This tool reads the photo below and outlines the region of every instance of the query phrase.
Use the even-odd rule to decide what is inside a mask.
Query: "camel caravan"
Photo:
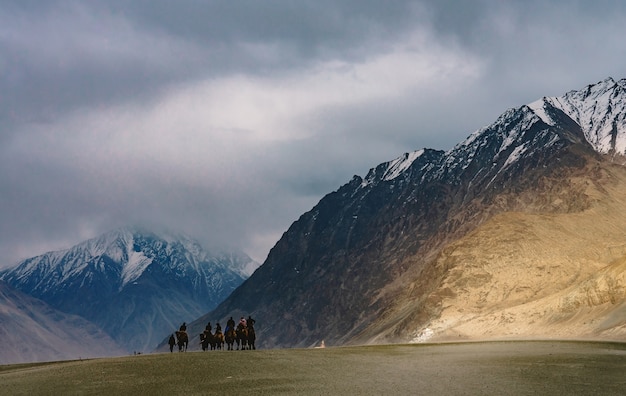
[[[212,327],[210,322],[206,325],[205,330],[199,335],[201,347],[203,351],[212,350],[221,350],[226,346],[227,350],[235,350],[236,343],[236,350],[252,350],[256,349],[255,344],[256,337],[254,327],[255,320],[250,315],[247,320],[242,316],[240,321],[237,325],[232,317],[228,320],[224,332],[222,332],[221,324],[217,323],[213,334]],[[187,350],[189,339],[186,329],[186,323],[182,323],[178,331],[171,335],[169,339],[170,352],[173,352],[174,346],[178,345],[179,352],[184,352]]]

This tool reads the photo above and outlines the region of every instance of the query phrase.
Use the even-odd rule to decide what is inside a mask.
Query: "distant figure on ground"
[[[168,342],[170,350],[170,352],[173,352],[174,345],[176,344],[176,340],[175,339],[174,334],[171,334],[171,335]]]

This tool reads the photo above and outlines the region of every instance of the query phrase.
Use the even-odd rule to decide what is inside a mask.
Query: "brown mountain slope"
[[[213,311],[192,322],[189,327],[197,335],[209,321],[225,321],[229,316],[252,315],[257,321],[257,345],[261,347],[303,347],[317,345],[324,339],[326,345],[401,342],[423,339],[529,337],[567,337],[602,336],[621,337],[621,311],[602,312],[603,306],[589,307],[605,322],[600,327],[584,330],[585,319],[579,316],[581,295],[595,295],[590,301],[613,301],[605,308],[618,310],[623,299],[619,260],[626,255],[623,250],[626,171],[587,139],[614,142],[607,154],[617,152],[617,141],[626,136],[626,80],[607,82],[571,93],[562,101],[542,102],[507,110],[492,124],[477,131],[448,152],[426,149],[412,152],[371,169],[365,178],[356,177],[328,195],[291,225],[270,252],[263,265]],[[590,278],[605,268],[608,275],[595,281]],[[607,266],[616,263],[613,275]],[[611,285],[607,296],[602,285]],[[531,322],[538,324],[532,328],[522,327]],[[613,120],[609,129],[604,121]],[[590,291],[597,284],[598,292]]]
[[[357,339],[361,342],[372,342],[383,339],[407,337],[414,342],[425,341],[492,338],[602,338],[626,340],[626,169],[622,166],[594,162],[595,169],[584,172],[568,180],[572,194],[578,194],[585,210],[554,211],[561,203],[558,195],[547,194],[542,204],[533,206],[526,212],[505,212],[498,214],[465,236],[445,247],[435,260],[428,279],[437,280],[436,285],[427,296],[417,296],[411,291],[415,284],[408,284],[405,295],[391,312]],[[511,196],[502,198],[511,201]]]

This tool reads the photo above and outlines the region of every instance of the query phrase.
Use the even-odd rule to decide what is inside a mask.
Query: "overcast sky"
[[[21,259],[64,248],[121,226],[140,225],[183,231],[207,245],[239,247],[260,263],[290,224],[328,193],[380,163],[424,147],[447,150],[509,108],[586,86],[609,77],[626,78],[626,1],[483,1],[257,0],[249,1],[135,0],[69,1],[0,0],[0,267],[16,264]]]

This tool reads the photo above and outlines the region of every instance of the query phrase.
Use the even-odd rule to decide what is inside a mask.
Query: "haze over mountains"
[[[18,363],[40,361],[63,360],[121,355],[125,353],[108,335],[97,326],[76,315],[66,314],[51,307],[42,301],[29,296],[14,289],[0,280],[0,338],[2,342],[2,348],[0,352],[0,364]]]
[[[152,350],[164,335],[176,329],[184,321],[189,321],[213,308],[246,278],[258,265],[245,254],[238,252],[211,253],[205,250],[195,241],[183,235],[153,232],[135,228],[126,228],[110,232],[64,251],[52,252],[23,261],[16,266],[0,273],[0,278],[17,289],[43,301],[60,311],[80,316],[99,326],[128,352]]]
[[[365,178],[357,176],[321,201],[291,225],[271,251],[263,265],[214,310],[191,324],[192,332],[199,331],[207,321],[225,320],[229,315],[252,315],[257,321],[257,345],[264,347],[312,346],[325,339],[326,345],[480,338],[545,337],[626,338],[626,241],[626,170],[623,165],[626,152],[626,80],[607,79],[579,90],[507,110],[492,124],[473,133],[449,152],[425,149],[410,153],[372,169]]]

